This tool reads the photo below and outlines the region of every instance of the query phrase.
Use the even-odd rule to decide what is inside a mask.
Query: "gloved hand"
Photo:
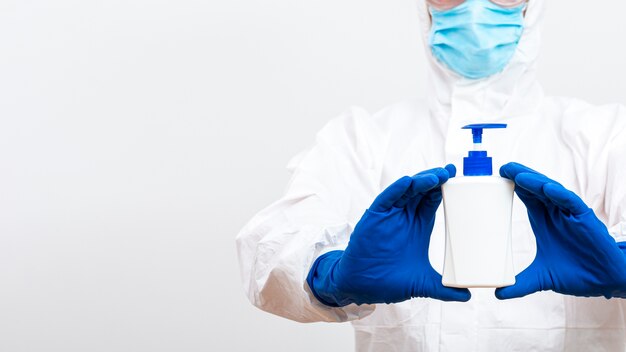
[[[442,168],[438,168],[422,172],[412,177],[405,176],[394,183],[381,193],[366,212],[356,226],[345,251],[335,251],[324,254],[317,259],[310,270],[307,281],[314,295],[324,304],[336,307],[351,304],[397,303],[416,297],[428,297],[448,301],[468,301],[471,293],[466,289],[447,288],[442,285],[442,277],[432,267],[428,258],[428,250],[435,219],[435,213],[442,200],[441,185],[456,174],[456,169],[452,164]]]
[[[513,180],[515,184],[515,192],[527,207],[530,222],[537,240],[537,254],[532,264],[517,276],[515,285],[495,290],[497,298],[502,299],[521,297],[538,291],[551,290],[563,294],[578,296],[626,297],[626,257],[609,233],[606,227],[596,216],[593,211],[574,193],[568,190],[558,183],[537,172],[517,163],[508,163],[500,169],[501,176]]]

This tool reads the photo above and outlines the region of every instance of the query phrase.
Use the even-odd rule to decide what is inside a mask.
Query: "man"
[[[536,77],[536,63],[539,52],[540,28],[545,0],[417,0],[429,64],[429,95],[427,101],[399,103],[373,115],[355,107],[331,122],[317,135],[316,144],[289,162],[293,176],[285,196],[252,219],[237,239],[244,284],[251,301],[263,310],[297,321],[353,321],[358,351],[499,351],[626,350],[626,312],[622,299],[626,294],[626,259],[621,242],[626,240],[626,109],[617,105],[595,107],[576,99],[545,97]],[[442,186],[456,171],[469,147],[464,125],[487,122],[508,123],[508,132],[490,134],[488,146],[501,175],[516,182],[516,197],[513,212],[513,255],[518,275],[514,286],[497,289],[452,289],[441,284],[444,243],[443,213],[440,208]]]

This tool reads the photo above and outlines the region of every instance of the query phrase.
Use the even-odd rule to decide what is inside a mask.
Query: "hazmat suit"
[[[593,106],[578,99],[546,97],[536,77],[541,25],[546,0],[530,0],[525,13],[524,31],[514,56],[503,71],[486,79],[472,80],[459,77],[435,59],[427,47],[429,76],[427,100],[398,103],[372,115],[360,108],[352,108],[326,125],[318,134],[314,145],[291,160],[288,166],[292,177],[285,195],[255,216],[239,233],[237,245],[244,287],[251,302],[263,310],[300,322],[352,322],[355,330],[357,351],[626,351],[626,302],[620,299],[582,298],[547,291],[512,300],[497,300],[492,289],[472,289],[472,299],[465,303],[418,298],[395,304],[351,305],[335,308],[324,305],[315,298],[306,282],[307,275],[316,258],[327,252],[345,249],[353,230],[366,209],[385,188],[403,176],[450,163],[459,166],[471,145],[461,127],[473,123],[508,123],[507,132],[491,134],[486,146],[494,158],[494,170],[510,161],[526,164],[548,175],[579,195],[604,223],[617,243],[626,241],[626,110],[620,105]],[[513,253],[516,272],[520,272],[533,262],[538,249],[525,206],[516,196],[513,211]],[[441,273],[445,245],[443,213],[441,207],[437,213],[429,250],[430,263]],[[426,2],[417,0],[424,41],[427,45],[431,22]]]

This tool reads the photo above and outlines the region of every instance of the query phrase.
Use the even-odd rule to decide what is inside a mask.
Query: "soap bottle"
[[[514,183],[507,179],[493,175],[492,159],[482,147],[482,139],[483,129],[506,128],[507,124],[474,124],[462,128],[472,130],[474,144],[474,148],[464,160],[463,169],[463,177],[452,178],[442,186],[445,219],[446,243],[442,283],[446,287],[469,288],[476,287],[493,288],[509,286],[515,283],[512,253],[512,208],[514,189]]]

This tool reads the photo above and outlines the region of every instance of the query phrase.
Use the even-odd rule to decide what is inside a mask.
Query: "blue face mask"
[[[488,0],[466,0],[465,2],[451,9],[442,11],[431,8],[432,26],[430,37],[430,45],[433,55],[450,69],[460,75],[470,79],[479,79],[487,77],[502,71],[514,55],[523,31],[523,12],[525,5],[512,8],[505,8],[497,5]]]

